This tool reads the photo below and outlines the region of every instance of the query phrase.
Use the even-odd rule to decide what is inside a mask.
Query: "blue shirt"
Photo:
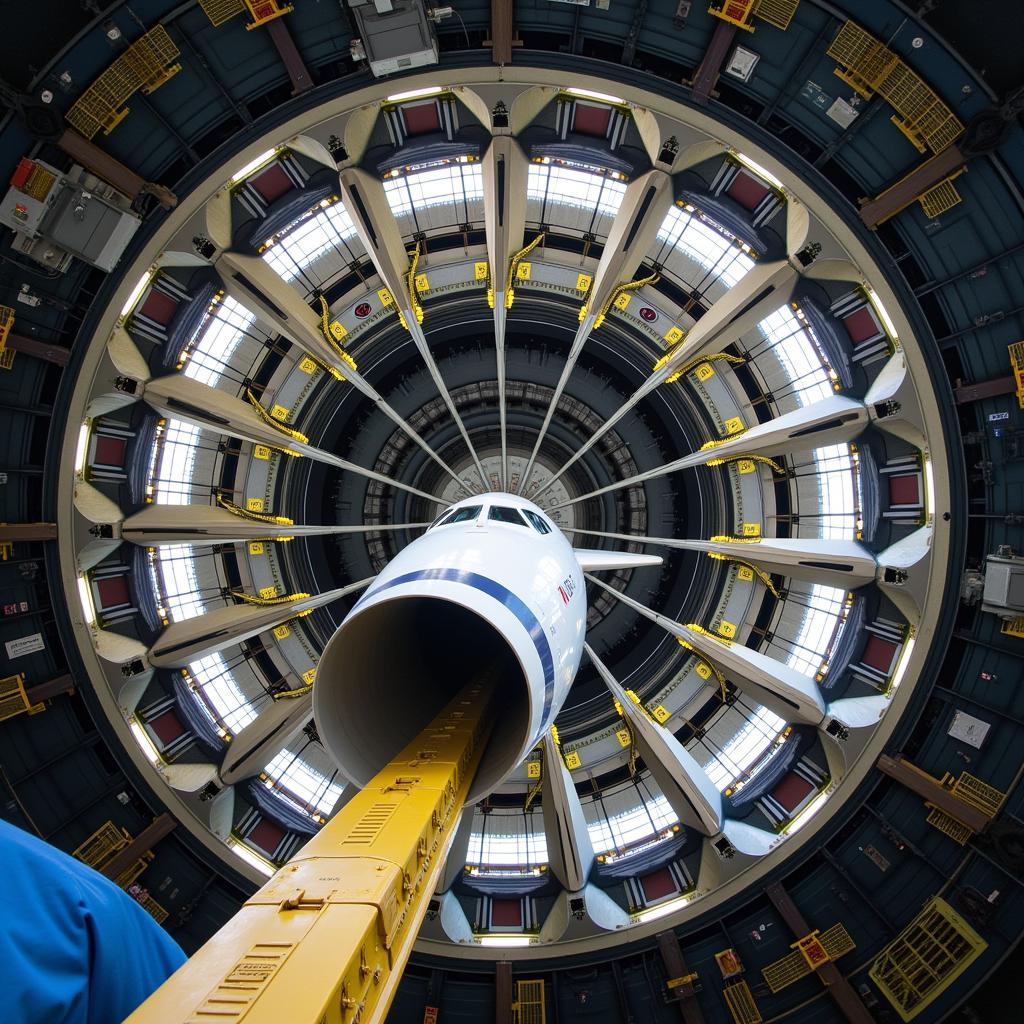
[[[107,878],[64,853],[0,819],[0,1019],[6,1024],[118,1024],[186,960],[182,950],[139,904]]]

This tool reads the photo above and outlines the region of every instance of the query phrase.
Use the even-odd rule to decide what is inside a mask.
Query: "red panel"
[[[575,106],[573,129],[576,132],[602,138],[606,136],[609,124],[611,113],[610,109],[577,102]]]
[[[96,586],[101,606],[105,609],[130,604],[130,595],[126,576],[116,576],[96,581]]]
[[[101,435],[97,435],[95,441],[93,464],[108,466],[124,466],[127,443],[125,438]]]
[[[921,505],[920,477],[918,473],[903,475],[889,475],[889,493],[891,505]]]
[[[437,102],[433,100],[425,103],[407,105],[402,107],[402,113],[404,120],[406,132],[409,136],[440,131],[441,123]]]
[[[652,902],[668,896],[674,895],[678,892],[678,888],[667,866],[639,879],[648,902]]]
[[[860,660],[865,665],[888,675],[891,669],[894,657],[898,648],[896,643],[882,638],[876,635],[871,635]]]
[[[491,927],[522,927],[522,911],[520,899],[493,899],[491,906]]]
[[[271,857],[285,835],[285,831],[279,826],[263,818],[250,832],[247,837],[248,842],[258,847]]]
[[[856,343],[875,337],[881,332],[881,328],[870,308],[865,306],[843,319],[844,325],[852,341]]]
[[[142,315],[162,325],[169,324],[178,307],[178,301],[165,293],[155,289],[150,289],[149,293],[141,304],[136,310],[136,315]]]
[[[148,725],[157,736],[165,747],[184,734],[186,730],[172,708],[158,716],[148,721]]]
[[[787,811],[792,812],[811,792],[814,788],[811,783],[794,772],[790,772],[781,780],[771,792],[771,796]]]
[[[279,162],[275,162],[248,181],[268,204],[272,202],[295,187]]]
[[[21,190],[36,167],[34,162],[26,158],[22,158],[9,182],[12,187]]]
[[[767,187],[744,171],[739,171],[727,190],[727,194],[747,209],[752,210],[760,203],[769,192]]]

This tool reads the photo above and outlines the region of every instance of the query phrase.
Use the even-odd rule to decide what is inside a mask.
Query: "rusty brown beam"
[[[659,951],[669,980],[681,978],[691,973],[687,966],[675,932],[670,929],[656,934]],[[691,984],[683,984],[669,990],[669,998],[675,1000],[679,1008],[681,1017],[685,1024],[705,1024],[705,1020]]]
[[[65,693],[73,693],[75,688],[74,681],[70,675],[66,674],[32,686],[26,686],[25,693],[31,706]]]
[[[52,363],[65,367],[69,361],[70,354],[69,350],[60,346],[22,335],[12,333],[8,336],[6,347],[14,351],[21,352]]]
[[[513,13],[513,0],[491,0],[491,40],[485,40],[484,45],[492,48],[492,64],[501,65],[510,63],[512,58],[512,47],[521,45],[520,41],[514,38]]]
[[[177,827],[178,821],[166,812],[159,816],[126,846],[100,869],[101,873],[111,879],[116,879],[122,872],[150,850]]]
[[[265,28],[279,55],[287,71],[293,87],[293,95],[297,95],[313,88],[313,82],[307,67],[298,50],[293,37],[282,18],[277,18],[266,23]]]
[[[832,961],[818,967],[815,971],[842,1014],[852,1024],[873,1024],[874,1018],[868,1011],[851,985]],[[786,924],[797,939],[803,938],[814,931],[781,883],[773,883],[766,888],[766,894]]]
[[[941,785],[939,781],[921,770],[905,759],[893,758],[883,754],[878,759],[877,766],[882,772],[956,819],[977,833],[984,832],[991,823],[992,819],[981,811],[962,800]]]
[[[513,992],[512,965],[510,961],[499,961],[495,963],[496,971],[495,994],[495,1024],[512,1024],[513,1020],[512,1010]]]
[[[66,129],[58,141],[57,145],[77,162],[133,200],[143,193],[153,195],[164,209],[173,209],[177,204],[177,199],[173,192],[161,185],[146,181],[143,177],[121,163],[90,140],[71,129]]]
[[[15,543],[55,539],[57,535],[57,528],[55,523],[18,523],[12,524],[0,523],[0,541],[11,542]]]
[[[863,200],[859,214],[862,221],[867,227],[873,229],[911,204],[924,193],[950,176],[965,164],[966,158],[957,146],[953,145],[925,161],[908,174],[873,199]]]
[[[693,99],[698,103],[705,106],[720,76],[726,57],[738,30],[736,25],[716,19],[716,25],[704,56],[691,83]]]
[[[1016,382],[1013,376],[1006,376],[985,381],[961,384],[954,389],[954,393],[956,404],[968,404],[980,400],[1016,393]]]

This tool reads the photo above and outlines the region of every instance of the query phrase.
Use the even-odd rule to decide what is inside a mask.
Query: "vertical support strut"
[[[273,1024],[285,1020],[298,1024],[377,1024],[384,1021],[439,878],[493,723],[493,680],[487,679],[470,684],[245,905],[242,910],[128,1019],[127,1024],[177,1024],[222,1012],[227,1008],[245,1013],[246,1024]]]

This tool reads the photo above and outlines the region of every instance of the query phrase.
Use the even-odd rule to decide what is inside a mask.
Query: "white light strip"
[[[668,915],[680,909],[689,903],[693,897],[692,895],[684,895],[668,901],[655,907],[651,908],[636,915],[634,919],[635,923],[642,923],[660,918]]]
[[[481,946],[490,947],[525,947],[530,945],[531,941],[531,937],[527,935],[489,935],[480,937],[478,941]]]
[[[80,476],[84,469],[86,459],[91,423],[91,421],[86,421],[81,425],[76,450],[74,472],[76,476]]]
[[[138,720],[133,718],[128,721],[129,727],[139,746],[148,760],[155,765],[161,764],[162,760],[161,756],[155,745],[144,727]]]
[[[441,86],[432,86],[419,89],[407,91],[391,95],[385,98],[387,102],[397,102],[436,95],[442,92]]]
[[[275,157],[278,151],[276,148],[263,153],[248,163],[231,177],[228,182],[232,185],[244,179]]]
[[[622,98],[611,95],[574,87],[566,90],[570,95],[582,98],[617,104],[624,104],[625,102]]]
[[[763,178],[780,191],[784,191],[784,185],[780,180],[760,165],[755,162],[738,151],[732,151],[735,158],[753,172]]]
[[[889,336],[894,342],[898,342],[898,335],[894,324],[878,296],[870,286],[865,286],[865,291],[872,306],[878,316],[881,320]]]
[[[246,845],[230,838],[226,844],[238,857],[268,877],[273,876],[276,871],[275,867]]]
[[[923,465],[923,476],[925,487],[925,498],[926,502],[925,511],[927,516],[934,516],[936,511],[935,500],[935,493],[933,472],[931,460],[925,456],[922,461]]]
[[[90,627],[95,626],[96,616],[94,604],[92,597],[91,586],[88,580],[84,575],[80,575],[77,579],[79,594],[86,625]]]
[[[784,835],[789,836],[798,831],[824,806],[832,792],[826,790],[811,800],[801,812],[782,830]]]
[[[890,696],[899,686],[908,668],[915,643],[915,637],[910,637],[905,641],[899,660],[898,664],[891,678],[889,689]]]
[[[121,319],[126,317],[134,308],[141,295],[149,285],[155,274],[155,269],[150,268],[140,279],[131,291],[122,308],[120,314]]]

